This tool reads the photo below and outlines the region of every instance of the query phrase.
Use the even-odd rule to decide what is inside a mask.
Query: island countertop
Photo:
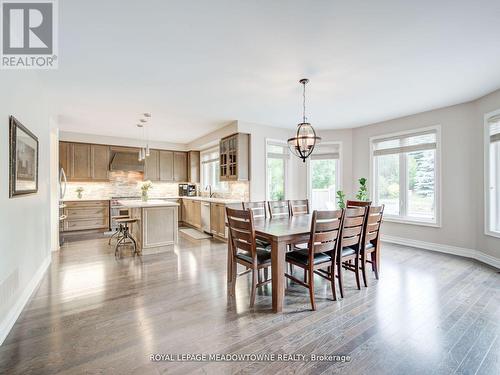
[[[174,202],[156,199],[152,199],[147,201],[137,200],[121,200],[117,202],[124,207],[129,208],[138,208],[161,207],[179,207],[179,204]]]

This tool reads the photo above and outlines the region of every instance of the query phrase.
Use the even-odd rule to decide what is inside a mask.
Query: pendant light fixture
[[[142,140],[144,143],[144,147],[140,148],[138,157],[138,161],[142,161],[146,159],[146,157],[150,157],[149,136],[148,121],[151,117],[151,113],[145,113],[143,114],[144,118],[140,119],[138,124],[136,126],[142,130]]]
[[[292,138],[288,139],[288,145],[291,152],[295,155],[300,158],[305,162],[307,158],[311,155],[315,147],[321,140],[321,138],[317,136],[315,131],[311,124],[307,122],[306,113],[306,107],[305,90],[306,84],[310,81],[307,79],[302,79],[298,82],[303,85],[303,121],[297,125],[296,135]]]

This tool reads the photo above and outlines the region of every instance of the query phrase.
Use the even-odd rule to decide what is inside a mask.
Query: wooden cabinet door
[[[218,212],[218,235],[221,237],[225,238],[225,232],[226,228],[225,223],[225,205],[221,204],[218,204],[217,210]]]
[[[218,211],[217,204],[213,203],[211,203],[210,208],[210,219],[211,233],[213,234],[217,234],[218,232]]]
[[[188,156],[188,179],[190,183],[199,183],[200,181],[200,152],[198,151],[189,151]]]
[[[70,146],[70,161],[72,161],[70,168],[70,178],[77,180],[88,180],[92,178],[91,157],[91,145],[89,144],[72,143]]]
[[[110,157],[109,147],[105,145],[91,145],[91,151],[92,179],[97,180],[108,180],[108,176]]]
[[[197,228],[201,228],[201,202],[199,201],[192,201],[192,207],[193,205],[192,212],[192,225],[196,227]]]
[[[159,179],[159,151],[157,150],[150,150],[150,156],[145,158],[144,180],[158,181]]]
[[[160,181],[174,181],[174,153],[171,151],[160,151],[159,158],[159,175]]]
[[[174,152],[174,181],[179,182],[186,182],[187,180],[187,153],[185,152]]]
[[[66,142],[59,142],[59,168],[63,168],[68,178],[70,175],[70,166],[71,164],[69,158],[70,160],[70,144]]]

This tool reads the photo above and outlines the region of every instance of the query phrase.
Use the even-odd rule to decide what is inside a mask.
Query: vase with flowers
[[[148,199],[148,193],[149,191],[153,186],[150,180],[142,182],[141,187],[141,197],[142,201],[146,202]]]

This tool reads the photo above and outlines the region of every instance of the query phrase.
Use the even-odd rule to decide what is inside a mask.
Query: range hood
[[[110,171],[129,171],[144,172],[144,161],[138,161],[139,154],[139,150],[120,148],[111,148],[112,155],[110,165]]]

